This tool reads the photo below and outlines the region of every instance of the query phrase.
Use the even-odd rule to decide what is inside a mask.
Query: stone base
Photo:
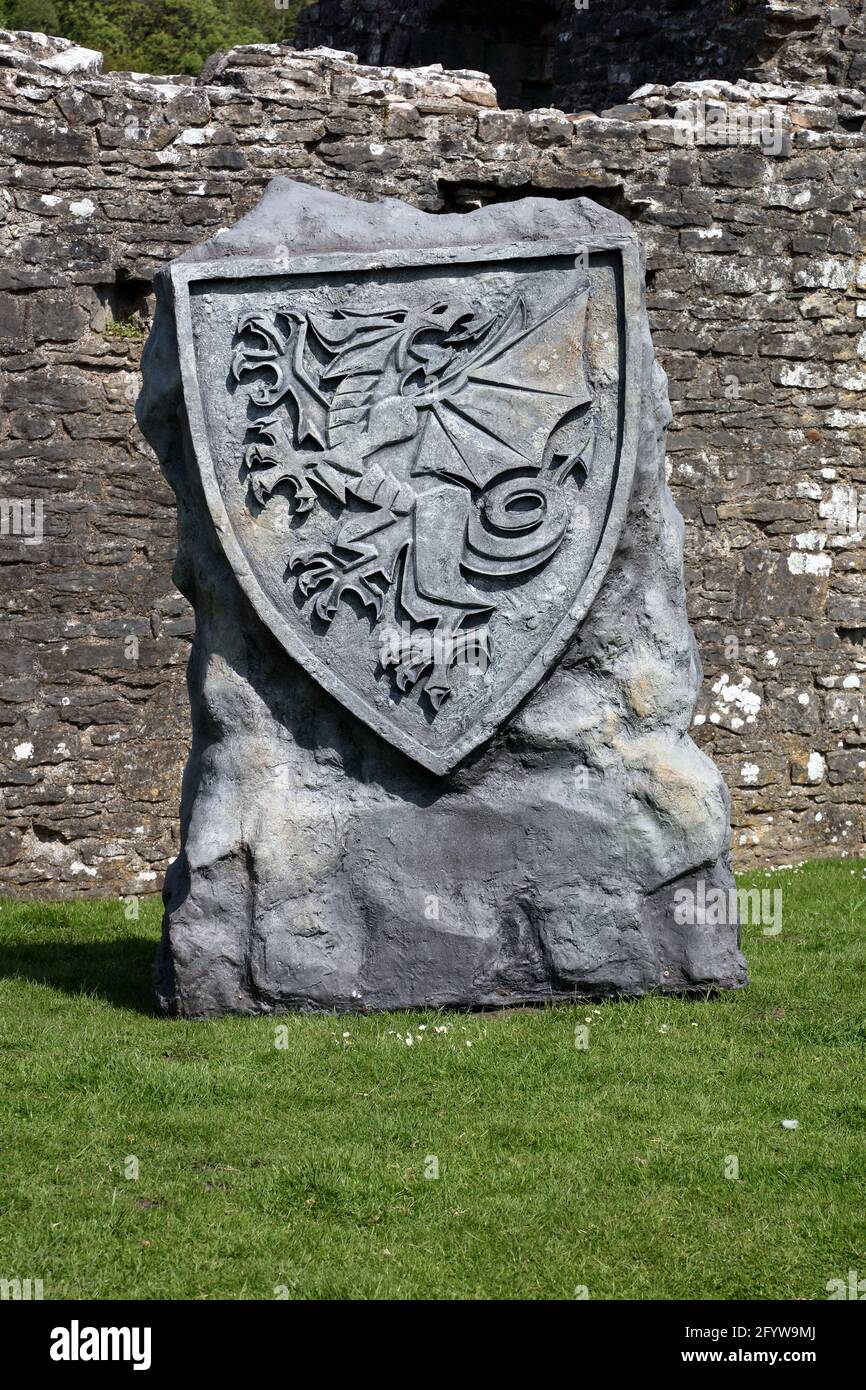
[[[628,815],[627,805],[591,784],[582,809],[563,775],[558,798],[551,796],[550,771],[526,773],[522,799],[507,805],[479,796],[446,795],[433,804],[381,803],[342,822],[298,818],[287,805],[260,841],[208,846],[195,868],[181,861],[171,870],[157,990],[162,1010],[199,1018],[226,1011],[277,1012],[293,1009],[351,1011],[447,1006],[480,1007],[563,1001],[586,996],[639,995],[648,991],[693,992],[740,987],[747,981],[736,928],[677,925],[674,900],[676,890],[733,886],[733,879],[723,864],[641,890],[638,863],[627,864],[615,811]],[[658,835],[658,820],[631,805],[634,845]],[[604,863],[590,846],[610,844]]]

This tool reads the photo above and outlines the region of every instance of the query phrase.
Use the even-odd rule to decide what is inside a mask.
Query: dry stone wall
[[[528,194],[553,198],[585,194],[633,219],[649,252],[649,310],[657,349],[669,375],[675,416],[669,439],[670,482],[685,520],[690,610],[706,671],[694,734],[720,764],[732,789],[735,861],[742,865],[863,852],[866,835],[866,157],[866,97],[861,87],[776,81],[645,86],[615,115],[570,117],[559,110],[503,111],[482,73],[365,68],[343,52],[243,47],[210,59],[200,79],[100,73],[98,56],[56,40],[0,33],[0,556],[4,621],[0,654],[0,858],[5,889],[19,894],[136,893],[156,889],[176,848],[179,781],[188,735],[184,673],[191,619],[170,578],[175,536],[172,499],[131,418],[154,271],[186,246],[231,225],[257,202],[269,178],[279,173],[364,198],[399,197],[430,211],[466,209]],[[630,719],[650,718],[662,691],[635,688]]]

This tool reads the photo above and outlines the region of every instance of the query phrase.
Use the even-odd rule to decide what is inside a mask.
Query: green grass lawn
[[[826,1281],[866,1267],[864,1043],[866,1039],[866,880],[863,862],[850,860],[743,878],[740,885],[783,889],[783,933],[773,938],[747,926],[744,943],[753,982],[748,991],[709,1000],[650,999],[488,1014],[420,1013],[363,1017],[231,1018],[209,1023],[166,1021],[150,1013],[149,985],[160,904],[148,901],[138,922],[125,922],[122,903],[1,904],[0,937],[3,1083],[0,1104],[0,1278],[42,1278],[46,1298],[274,1298],[282,1285],[290,1298],[573,1298],[581,1285],[592,1298],[827,1298]],[[575,1047],[575,1027],[590,1019],[588,1049]]]

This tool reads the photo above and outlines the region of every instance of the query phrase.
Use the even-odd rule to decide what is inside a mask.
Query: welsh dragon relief
[[[666,382],[650,342],[640,239],[620,216],[582,197],[508,199],[459,216],[427,212],[394,198],[360,201],[279,175],[249,214],[156,273],[157,317],[145,353],[138,417],[178,498],[177,584],[196,612],[188,681],[194,734],[184,779],[180,851],[168,869],[157,987],[159,1008],[184,1017],[484,1007],[735,988],[746,982],[735,915],[723,930],[684,931],[674,901],[705,882],[728,892],[729,801],[717,771],[686,735],[700,679],[684,603],[681,524],[665,484]]]
[[[328,626],[349,597],[372,614],[373,640],[400,693],[416,688],[434,715],[452,692],[452,667],[471,655],[483,664],[496,661],[488,626],[512,586],[549,563],[580,516],[574,505],[592,467],[595,439],[583,358],[588,286],[575,274],[554,302],[534,311],[530,282],[520,284],[495,312],[453,294],[435,298],[432,287],[425,308],[405,305],[301,309],[290,301],[264,312],[242,312],[237,322],[230,376],[249,393],[251,418],[240,469],[253,519],[280,489],[290,497],[299,543],[286,555],[286,575],[314,633]],[[303,543],[306,519],[323,506],[338,513],[329,542]],[[566,420],[579,423],[564,450],[556,447],[556,430]],[[385,621],[385,597],[390,591],[392,622]]]

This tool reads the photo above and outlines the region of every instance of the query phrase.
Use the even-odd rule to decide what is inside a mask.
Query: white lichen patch
[[[95,877],[97,873],[97,869],[86,865],[78,860],[74,860],[70,865],[70,871],[73,875],[77,875],[83,873],[88,876]]]
[[[806,575],[825,576],[829,575],[832,569],[832,555],[825,553],[812,554],[808,553],[792,552],[787,556],[787,563],[789,572],[795,575]]]
[[[711,688],[714,696],[715,712],[710,715],[711,722],[719,723],[722,715],[731,723],[733,717],[741,717],[748,724],[754,724],[762,703],[760,695],[751,688],[752,682],[750,676],[743,676],[739,683],[732,682],[727,673],[722,673]],[[742,727],[742,722],[737,727]]]
[[[819,752],[814,751],[810,752],[807,764],[807,776],[809,781],[813,783],[818,783],[823,780],[826,772],[826,764],[824,758]]]
[[[814,530],[796,534],[792,538],[793,545],[797,550],[814,551],[824,550],[828,538],[826,534]]]

